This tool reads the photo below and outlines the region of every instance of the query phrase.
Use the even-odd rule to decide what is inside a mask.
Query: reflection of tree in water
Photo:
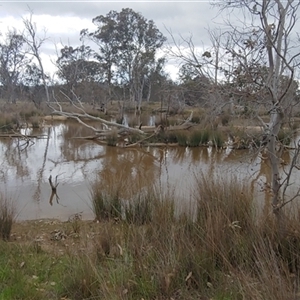
[[[156,159],[152,154],[141,149],[110,147],[100,145],[93,142],[80,139],[72,138],[75,136],[81,136],[85,137],[91,134],[90,130],[71,122],[57,127],[57,140],[58,138],[57,147],[59,147],[59,155],[52,158],[48,157],[48,159],[53,165],[52,170],[56,169],[55,176],[60,171],[56,171],[65,164],[72,162],[72,166],[71,173],[66,174],[70,181],[79,171],[88,181],[91,177],[91,167],[95,170],[102,168],[100,176],[101,182],[107,186],[112,187],[123,186],[122,190],[127,190],[123,197],[128,196],[128,191],[130,190],[135,193],[145,186],[154,182],[157,177],[158,164],[154,164]]]
[[[72,163],[72,169],[68,168],[68,173],[64,177],[65,179],[68,178],[67,180],[72,180],[76,174],[80,173],[87,179],[88,175],[90,175],[88,171],[87,172],[89,163],[97,162],[97,160],[102,160],[106,156],[106,152],[103,146],[100,146],[94,142],[88,141],[84,139],[80,139],[74,138],[74,136],[79,137],[83,136],[84,137],[88,136],[91,133],[89,129],[81,126],[74,122],[70,122],[63,124],[59,124],[55,127],[57,132],[56,135],[59,150],[53,158],[47,158],[53,165],[52,170],[56,169],[58,175],[58,170],[66,164]]]
[[[1,171],[4,177],[6,176],[4,172],[5,168],[7,171],[12,169],[14,170],[16,175],[23,181],[24,177],[29,176],[29,171],[27,163],[28,153],[28,148],[26,148],[22,150],[18,147],[19,144],[17,139],[2,139],[1,142],[4,151],[0,151],[4,153],[4,156],[3,163],[1,167]]]
[[[143,188],[153,184],[159,176],[159,168],[155,161],[155,157],[149,153],[140,149],[123,149],[112,147],[106,147],[106,154],[103,160],[103,168],[99,175],[99,182],[103,188],[107,188],[108,192],[116,190],[120,191],[120,197],[128,199],[139,192]]]
[[[37,186],[35,192],[33,196],[36,201],[38,201],[40,200],[41,190],[41,184],[43,179],[46,163],[48,151],[50,138],[51,129],[52,128],[48,127],[47,134],[47,140],[43,156],[43,160],[41,168],[38,170],[37,175]]]
[[[60,145],[61,156],[60,161],[69,161],[82,162],[97,158],[98,153],[99,149],[98,145],[86,140],[78,138],[78,139],[73,137],[85,137],[94,133],[91,130],[85,127],[81,126],[74,122],[71,122],[61,128],[61,139],[62,141]],[[98,149],[95,151],[96,147]]]

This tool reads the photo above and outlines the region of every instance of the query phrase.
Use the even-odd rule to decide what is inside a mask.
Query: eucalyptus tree
[[[157,57],[157,52],[162,46],[166,39],[156,26],[152,20],[148,20],[138,13],[128,8],[120,10],[122,12],[111,11],[105,16],[101,15],[94,18],[93,23],[99,28],[94,32],[90,33],[86,30],[82,30],[82,36],[88,37],[94,41],[98,47],[98,52],[96,57],[104,66],[107,83],[110,87],[113,81],[129,87],[130,99],[136,101],[138,109],[140,109],[145,83],[158,62]]]
[[[103,73],[103,69],[100,63],[93,59],[93,52],[90,47],[83,45],[77,47],[67,46],[63,47],[60,51],[60,55],[56,62],[58,69],[57,75],[66,85],[67,93],[72,97],[72,92],[83,95],[84,93],[86,98],[88,98],[91,96],[83,92],[85,86],[87,85],[92,89],[95,84],[103,82],[104,78]]]
[[[23,35],[17,33],[15,29],[9,30],[5,36],[4,41],[0,45],[0,81],[3,87],[4,91],[4,96],[8,102],[16,102],[16,87],[20,84],[22,77],[24,71],[26,66],[29,62],[29,60],[26,56],[26,51],[24,47],[25,41]]]
[[[34,105],[39,109],[43,98],[43,92],[44,88],[43,81],[43,77],[40,68],[34,63],[30,63],[32,64],[27,64],[25,71],[22,77],[23,88],[25,89],[27,98],[34,103]]]
[[[208,29],[207,32],[211,41],[206,43],[202,47],[195,43],[192,35],[188,36],[188,37],[180,35],[179,39],[175,37],[171,30],[167,30],[170,36],[170,42],[167,46],[167,52],[169,57],[176,60],[178,62],[179,66],[180,93],[183,100],[181,105],[185,105],[185,101],[192,103],[193,102],[192,98],[196,99],[200,95],[199,104],[206,107],[207,111],[205,122],[208,121],[213,128],[217,122],[218,124],[218,117],[224,109],[224,106],[229,104],[226,100],[223,89],[223,83],[222,81],[224,72],[222,68],[226,60],[222,43],[224,36],[222,29]]]
[[[204,75],[200,75],[197,71],[188,64],[183,64],[179,70],[179,80],[180,82],[179,87],[181,91],[185,104],[193,106],[199,105],[203,107],[207,106],[209,97],[209,92],[212,88],[212,83],[210,79]]]

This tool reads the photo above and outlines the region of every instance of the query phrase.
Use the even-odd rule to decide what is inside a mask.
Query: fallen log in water
[[[47,135],[26,135],[14,133],[7,133],[5,134],[0,134],[0,138],[47,138]]]

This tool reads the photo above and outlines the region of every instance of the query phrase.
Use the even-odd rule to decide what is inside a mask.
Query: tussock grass
[[[75,231],[71,223],[61,223],[62,230],[68,235],[65,241],[53,241],[45,247],[41,241],[37,248],[33,243],[19,247],[12,243],[0,242],[0,299],[18,299],[17,290],[21,299],[157,299],[265,299],[269,300],[298,299],[299,295],[300,261],[300,224],[298,216],[287,218],[285,231],[279,229],[272,215],[257,214],[253,205],[253,197],[247,183],[234,176],[203,174],[197,175],[197,183],[194,188],[194,200],[196,207],[193,216],[187,214],[175,215],[175,197],[167,191],[162,191],[154,185],[130,192],[123,176],[114,178],[114,185],[110,185],[107,178],[100,178],[93,187],[101,196],[99,211],[95,211],[101,218],[96,218],[101,222],[81,222],[76,236],[68,233]]]

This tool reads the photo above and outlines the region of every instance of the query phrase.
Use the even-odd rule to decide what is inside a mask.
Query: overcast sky
[[[131,8],[135,11],[140,12],[147,20],[152,19],[161,32],[163,32],[168,39],[169,37],[166,28],[172,31],[175,36],[179,34],[186,37],[193,35],[193,41],[201,47],[209,42],[209,38],[206,29],[211,28],[218,27],[218,23],[222,23],[222,17],[218,14],[218,10],[210,5],[209,1],[150,1],[65,1],[61,0],[53,1],[25,1],[21,0],[17,1],[10,0],[8,1],[0,1],[0,30],[2,34],[12,27],[19,29],[23,28],[22,19],[28,15],[29,7],[33,14],[33,20],[36,24],[39,31],[39,35],[43,35],[42,29],[47,29],[48,42],[43,46],[43,61],[47,70],[54,69],[49,58],[50,56],[54,60],[56,55],[55,48],[55,44],[60,47],[59,43],[66,45],[77,46],[80,44],[79,39],[79,32],[83,29],[88,28],[92,30],[95,28],[92,23],[93,18],[100,15],[105,15],[112,10],[121,11],[122,8]]]

